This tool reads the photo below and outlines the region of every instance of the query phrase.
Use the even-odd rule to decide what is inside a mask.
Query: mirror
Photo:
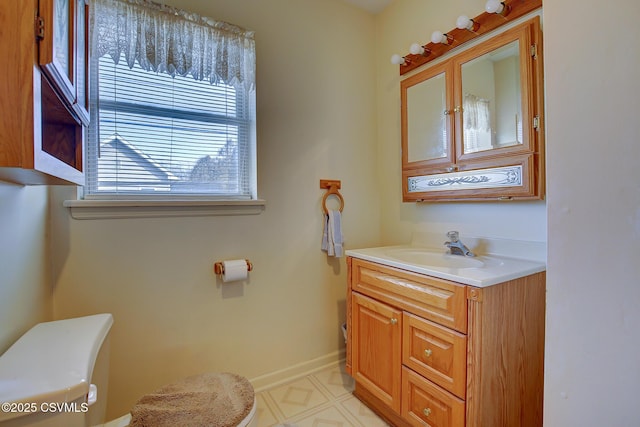
[[[408,128],[407,126],[407,162],[444,158],[448,157],[447,128],[447,119],[446,80],[445,73],[443,72],[407,88],[406,97]]]
[[[517,40],[467,62],[461,65],[462,84],[463,150],[465,154],[522,144],[523,140],[522,108],[520,76],[520,61],[519,42]]]

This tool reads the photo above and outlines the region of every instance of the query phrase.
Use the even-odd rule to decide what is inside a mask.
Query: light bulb
[[[443,44],[448,45],[451,37],[439,31],[434,31],[431,36],[431,42],[434,43],[441,43]]]
[[[431,42],[434,43],[442,43],[442,40],[444,36],[440,31],[434,31],[431,36]]]
[[[424,47],[417,43],[413,43],[410,47],[410,53],[414,54],[415,55],[422,55],[426,52],[425,51]]]
[[[397,54],[393,54],[391,57],[391,63],[397,65],[404,65],[405,63],[405,59],[401,56]]]
[[[485,6],[485,8],[486,12],[490,13],[494,13],[501,14],[503,11],[505,7],[504,3],[503,3],[499,0],[488,0]]]
[[[472,30],[473,28],[473,23],[474,23],[469,17],[465,15],[462,15],[457,18],[456,25],[458,29],[463,29]]]
[[[472,32],[476,32],[480,29],[480,24],[475,21],[467,16],[466,15],[462,15],[457,18],[456,25],[458,29],[465,29]]]

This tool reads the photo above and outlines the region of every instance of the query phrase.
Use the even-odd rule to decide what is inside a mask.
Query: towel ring
[[[344,201],[343,197],[339,191],[341,185],[340,181],[324,180],[320,180],[320,188],[324,188],[328,190],[324,195],[322,201],[322,206],[324,213],[328,215],[328,210],[326,205],[326,201],[329,196],[332,195],[336,196],[339,199],[340,203],[339,211],[342,212],[344,207]]]
[[[325,214],[328,214],[328,210],[326,205],[326,201],[327,199],[330,195],[334,195],[339,199],[340,203],[339,211],[342,212],[344,207],[344,200],[342,196],[338,191],[333,192],[331,191],[327,191],[323,197],[322,204],[323,210]]]

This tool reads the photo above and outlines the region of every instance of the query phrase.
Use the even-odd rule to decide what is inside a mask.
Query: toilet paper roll
[[[222,278],[223,282],[227,282],[243,280],[247,279],[248,275],[248,266],[246,260],[242,259],[232,260],[223,261],[224,273],[222,274]]]

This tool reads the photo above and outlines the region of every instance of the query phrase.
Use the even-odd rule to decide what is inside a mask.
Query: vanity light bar
[[[505,0],[498,3],[498,9],[494,12],[485,12],[469,20],[472,24],[464,28],[457,27],[447,32],[448,44],[440,42],[437,43],[431,42],[424,45],[415,44],[423,48],[419,53],[413,53],[417,49],[412,49],[412,52],[403,56],[396,55],[403,60],[397,62],[401,76],[443,55],[452,49],[480,36],[541,7],[542,7],[542,0]],[[494,5],[492,4],[489,10],[494,10]]]

